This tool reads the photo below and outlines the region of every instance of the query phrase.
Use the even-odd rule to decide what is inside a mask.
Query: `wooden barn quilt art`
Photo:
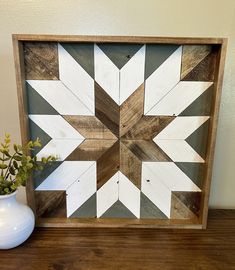
[[[71,224],[78,226],[82,224],[125,226],[165,226],[203,227],[206,221],[215,132],[218,110],[220,85],[222,80],[224,51],[224,39],[189,39],[102,37],[78,37],[54,36],[48,37],[15,35],[15,50],[19,95],[23,117],[21,124],[23,140],[40,138],[43,146],[36,154],[39,158],[50,154],[57,155],[59,159],[42,172],[33,174],[31,184],[28,188],[29,201],[42,225]]]

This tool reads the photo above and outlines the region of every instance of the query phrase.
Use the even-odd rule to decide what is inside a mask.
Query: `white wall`
[[[142,35],[163,36],[228,37],[229,41],[221,108],[212,185],[210,207],[229,208],[235,208],[235,88],[235,0],[229,0],[160,0],[146,0],[142,1],[130,0],[6,0],[0,0],[0,129],[0,138],[7,132],[11,133],[14,140],[20,143],[20,135],[13,59],[11,37],[11,33],[60,34],[112,35]],[[20,194],[21,200],[24,200],[24,189]]]

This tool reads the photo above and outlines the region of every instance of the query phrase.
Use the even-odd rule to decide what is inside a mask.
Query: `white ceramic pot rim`
[[[5,195],[0,195],[0,200],[3,199],[9,198],[15,196],[18,192],[18,190],[14,191],[13,193]]]

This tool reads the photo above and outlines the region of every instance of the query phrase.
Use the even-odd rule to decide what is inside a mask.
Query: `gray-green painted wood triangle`
[[[141,192],[140,210],[140,218],[151,219],[168,219],[166,215],[149,199],[146,195]]]
[[[40,148],[35,148],[35,150],[33,150],[33,155],[36,155],[51,139],[51,137],[45,132],[36,124],[31,120],[29,118],[29,129],[30,139],[34,141],[38,138],[40,139],[42,147]]]
[[[208,137],[209,125],[209,120],[208,120],[202,125],[187,138],[186,141],[204,160],[206,158],[206,154]]]
[[[214,89],[213,85],[212,85],[201,95],[193,102],[182,112],[181,112],[180,116],[210,116],[211,114],[212,97],[213,93],[213,89]]]
[[[96,193],[94,193],[91,197],[76,210],[70,217],[71,218],[92,218],[96,217]]]
[[[200,163],[182,162],[175,162],[175,163],[190,179],[201,189],[203,185],[204,175],[205,170],[205,166],[204,163]]]
[[[174,52],[179,46],[177,45],[170,45],[164,44],[166,45],[151,44],[147,44],[146,47],[145,67],[145,79],[146,79]]]
[[[35,171],[33,172],[33,176],[34,188],[36,189],[49,175],[63,163],[62,161],[56,161],[49,164],[45,165],[44,169],[41,171]],[[39,163],[40,165],[40,162]]]
[[[37,114],[54,115],[58,115],[59,113],[35,90],[32,88],[30,84],[26,82],[27,103],[28,113],[29,114]]]
[[[90,43],[78,43],[80,44],[74,43],[62,43],[63,48],[76,60],[89,75],[93,78],[94,78],[94,44]]]
[[[100,217],[103,218],[136,218],[134,214],[128,209],[118,200]]]
[[[104,43],[101,43],[97,44],[100,48],[109,58],[120,70],[133,56],[143,45],[139,44],[126,44],[120,43],[110,44]]]

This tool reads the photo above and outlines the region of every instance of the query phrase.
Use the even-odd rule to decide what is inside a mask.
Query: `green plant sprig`
[[[47,157],[42,157],[42,159],[38,161],[36,155],[32,157],[28,154],[36,148],[41,148],[41,143],[38,137],[35,141],[30,141],[24,146],[13,144],[13,152],[10,151],[11,145],[11,139],[9,134],[5,134],[4,141],[0,143],[0,195],[5,195],[13,193],[20,186],[25,186],[27,181],[30,177],[33,171],[43,170],[44,166],[51,163],[57,159],[57,157],[51,155]]]

